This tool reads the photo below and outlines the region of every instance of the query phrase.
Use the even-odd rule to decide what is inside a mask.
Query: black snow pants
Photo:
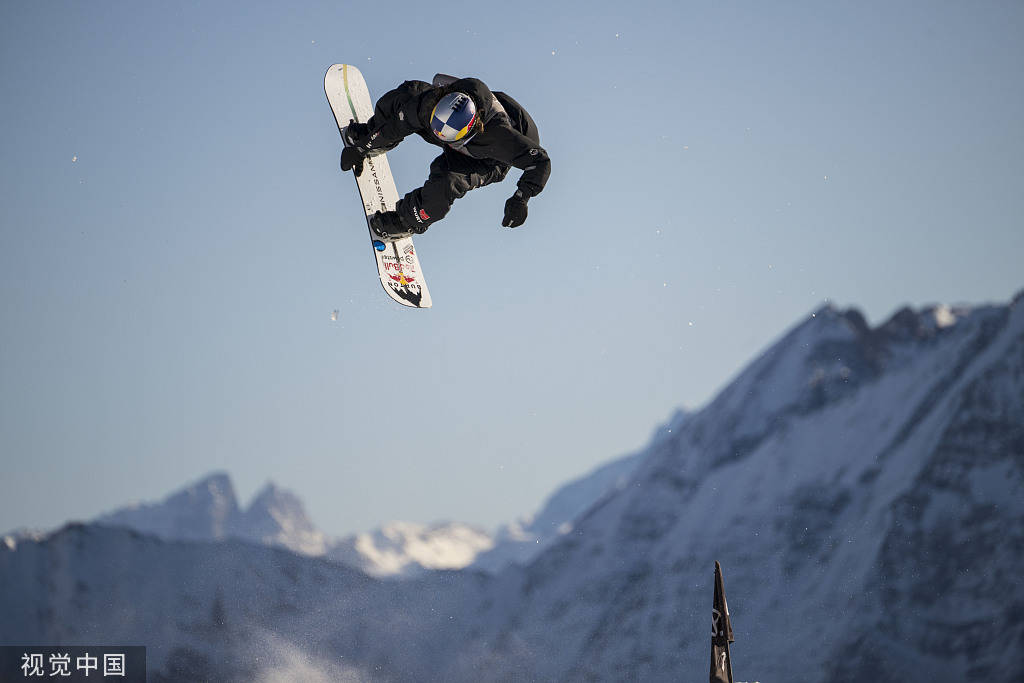
[[[510,169],[509,165],[490,159],[477,159],[447,147],[431,164],[428,179],[422,187],[408,193],[398,203],[396,209],[405,225],[415,232],[422,232],[431,224],[441,219],[447,214],[455,200],[461,198],[470,190],[503,180]]]

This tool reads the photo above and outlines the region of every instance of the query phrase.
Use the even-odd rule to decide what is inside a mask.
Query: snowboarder
[[[526,221],[528,200],[542,191],[550,173],[550,159],[539,143],[539,131],[534,121],[523,107],[503,92],[493,92],[480,80],[473,78],[459,79],[439,73],[432,82],[406,81],[377,100],[373,116],[365,123],[350,122],[344,132],[346,145],[341,157],[341,170],[353,170],[361,176],[364,158],[392,150],[408,135],[415,133],[428,142],[443,147],[443,152],[430,165],[429,177],[423,186],[410,192],[398,201],[394,211],[378,212],[370,219],[371,228],[387,241],[421,233],[446,215],[454,202],[470,190],[503,180],[512,166],[523,170],[515,192],[505,203],[502,225],[513,229]]]

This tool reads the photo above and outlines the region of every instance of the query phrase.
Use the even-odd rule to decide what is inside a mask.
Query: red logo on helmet
[[[418,213],[419,213],[419,217],[423,220],[430,220],[429,216],[425,210],[421,208]]]

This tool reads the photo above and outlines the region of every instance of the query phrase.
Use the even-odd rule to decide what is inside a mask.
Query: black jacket
[[[430,117],[438,101],[444,94],[456,91],[465,93],[472,98],[477,108],[478,116],[483,122],[483,129],[461,148],[448,148],[481,160],[490,160],[525,171],[516,186],[529,198],[541,192],[550,174],[550,160],[545,150],[540,146],[538,128],[526,110],[504,92],[493,92],[480,80],[473,78],[457,79],[446,86],[437,86],[421,81],[406,81],[377,100],[374,114],[368,122],[369,132],[379,134],[373,146],[390,150],[409,134],[417,134],[430,144],[449,147],[433,135],[430,126]]]

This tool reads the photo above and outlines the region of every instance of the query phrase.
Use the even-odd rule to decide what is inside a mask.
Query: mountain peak
[[[277,505],[293,505],[297,504],[301,507],[302,503],[297,496],[288,490],[281,487],[269,480],[256,494],[249,506],[250,509],[254,507],[265,507]]]
[[[226,471],[218,470],[209,473],[192,484],[185,488],[197,488],[204,487],[213,490],[229,490],[233,491],[233,484],[230,475]]]
[[[238,536],[259,542],[286,547],[296,552],[311,555],[321,555],[326,551],[327,539],[315,526],[309,518],[302,501],[294,494],[269,481],[259,492],[241,516],[238,531]]]
[[[179,490],[158,503],[132,505],[102,516],[96,521],[105,525],[130,527],[144,533],[148,533],[167,538],[176,538],[192,540],[212,540],[224,538],[231,534],[240,514],[236,496],[230,477],[225,472],[215,472]]]

